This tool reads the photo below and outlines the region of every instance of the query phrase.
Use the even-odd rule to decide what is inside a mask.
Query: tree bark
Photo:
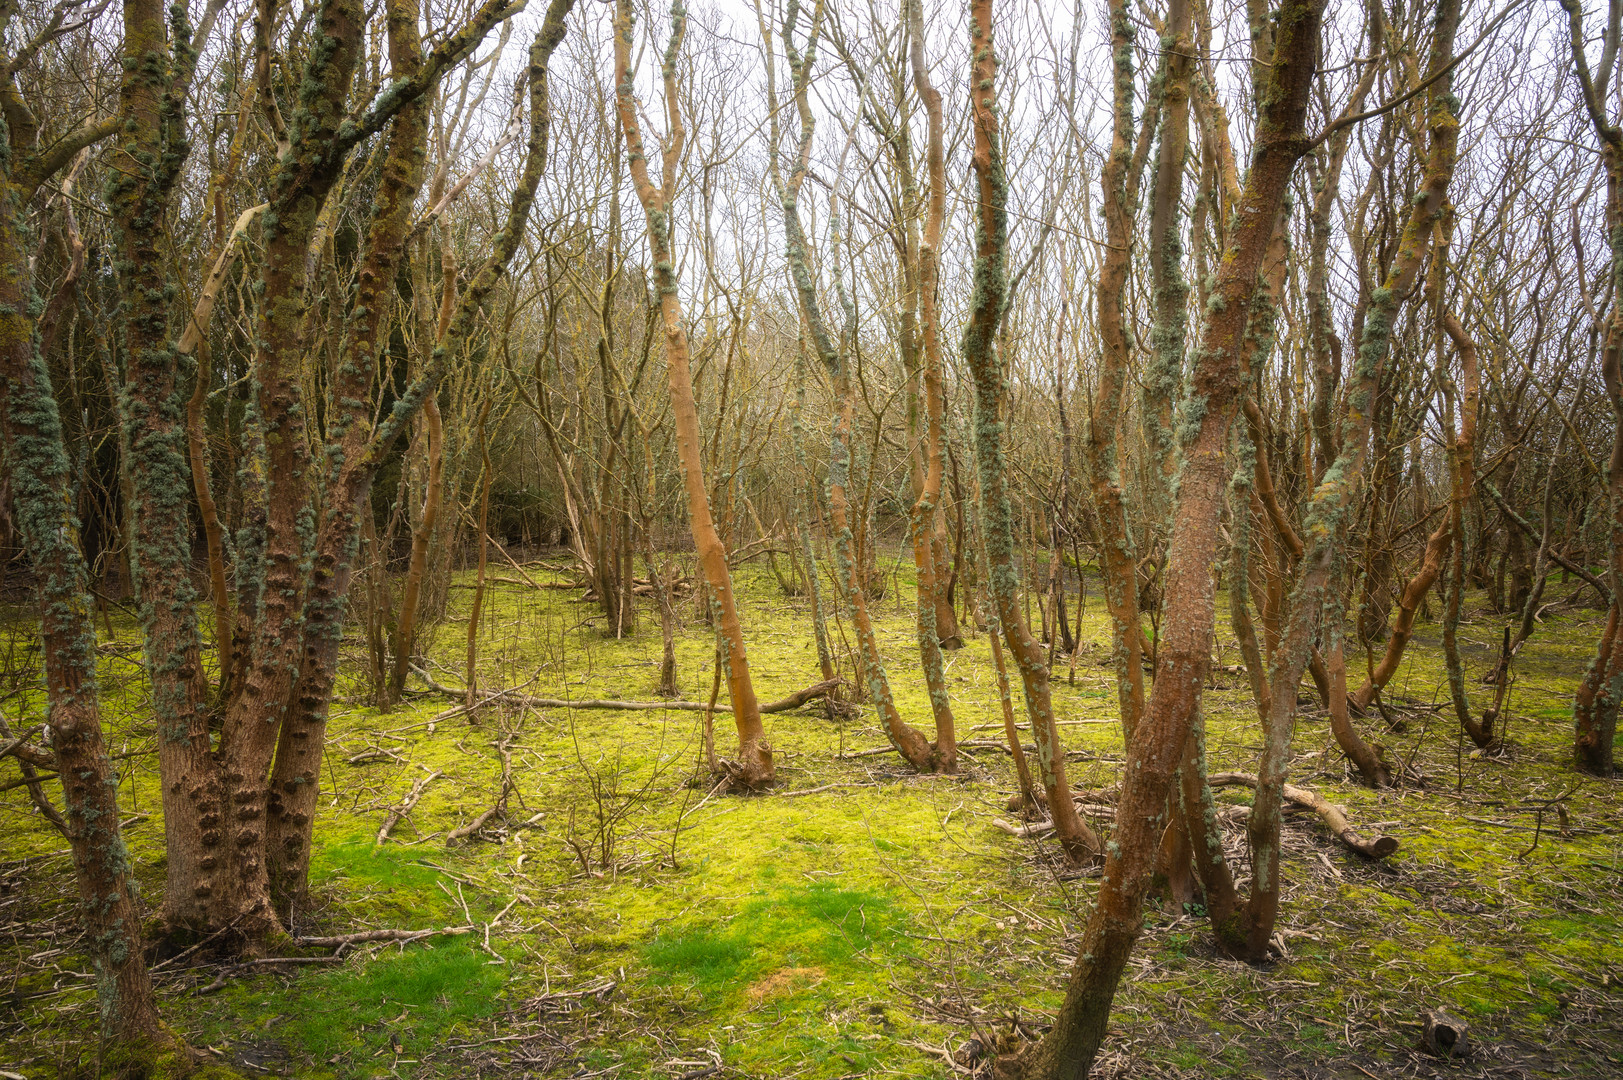
[[[1234,214],[1201,345],[1191,373],[1190,393],[1204,408],[1185,426],[1184,467],[1174,512],[1166,580],[1164,633],[1158,644],[1158,675],[1145,713],[1129,742],[1115,833],[1107,855],[1096,904],[1087,924],[1054,1028],[1024,1056],[1004,1068],[1034,1080],[1078,1080],[1086,1076],[1102,1041],[1114,992],[1142,924],[1141,908],[1166,820],[1169,793],[1180,768],[1210,662],[1215,599],[1210,567],[1217,554],[1217,527],[1224,480],[1224,450],[1242,390],[1241,354],[1252,300],[1278,212],[1296,160],[1305,149],[1303,130],[1318,49],[1322,2],[1287,0],[1279,10],[1276,39],[1243,196]],[[990,28],[978,21],[977,48]],[[986,15],[987,0],[979,0],[971,11]]]
[[[987,560],[987,589],[1001,630],[1020,672],[1041,774],[1059,842],[1069,861],[1081,862],[1094,858],[1103,848],[1098,838],[1077,813],[1065,775],[1063,748],[1059,744],[1043,647],[1032,636],[1020,609],[1018,572],[1015,563],[1015,521],[1008,489],[1004,439],[1004,410],[1010,387],[996,338],[1011,296],[1005,265],[1008,239],[1007,183],[994,90],[998,63],[992,41],[992,0],[974,0],[970,8],[973,151],[976,209],[973,303],[960,347],[972,377],[975,395],[974,438],[982,532]]]
[[[944,475],[942,370],[939,315],[937,301],[939,254],[945,211],[946,174],[941,96],[932,84],[924,54],[922,0],[912,0],[908,6],[910,58],[915,89],[925,107],[928,131],[927,157],[929,185],[926,218],[918,254],[918,286],[922,347],[922,385],[925,408],[924,447],[926,464],[922,489],[910,512],[910,528],[917,578],[916,626],[927,690],[935,723],[934,765],[938,772],[957,772],[955,721],[950,702],[942,656],[941,615],[945,594],[936,547],[936,529]]]
[[[682,316],[671,238],[671,209],[685,137],[677,81],[677,64],[686,18],[680,6],[671,9],[672,33],[661,67],[669,129],[663,153],[661,182],[657,187],[650,175],[630,72],[633,40],[633,18],[630,0],[617,0],[614,31],[616,107],[627,149],[634,185],[645,213],[665,338],[665,348],[676,439],[686,487],[692,536],[716,609],[717,625],[739,740],[739,761],[727,770],[733,783],[748,790],[769,786],[774,778],[771,749],[766,743],[723,544],[711,516],[701,457],[699,421],[692,388],[691,354]]]
[[[117,1040],[130,1053],[179,1049],[179,1042],[159,1018],[145,961],[133,863],[122,839],[117,794],[120,779],[106,753],[99,709],[96,640],[88,571],[79,544],[79,524],[69,502],[73,478],[58,408],[32,314],[38,309],[29,265],[23,194],[8,168],[0,174],[0,311],[7,313],[0,320],[0,436],[11,499],[37,584],[51,748],[62,785],[86,946],[95,970],[103,1036]],[[19,151],[33,149],[14,145],[5,165],[23,165]],[[8,78],[2,88],[19,108],[22,102]]]
[[[483,303],[502,278],[521,243],[536,190],[547,160],[549,126],[548,61],[563,38],[574,0],[552,0],[530,49],[527,73],[530,125],[524,161],[491,253],[470,282],[447,329],[426,367],[398,399],[396,406],[375,428],[366,423],[366,392],[379,370],[379,355],[384,346],[382,295],[391,288],[404,244],[399,208],[410,210],[420,178],[420,148],[426,138],[425,110],[400,110],[407,122],[400,136],[400,151],[381,186],[370,238],[369,261],[360,278],[361,295],[378,297],[351,326],[336,399],[355,411],[342,423],[328,426],[328,515],[319,535],[310,586],[296,706],[282,727],[271,782],[269,857],[273,860],[278,908],[286,911],[306,890],[326,724],[336,678],[347,592],[373,480],[401,433],[437,388],[451,355],[460,350],[474,328]],[[452,39],[484,36],[502,9],[491,0]],[[415,38],[415,17],[390,23],[401,32],[402,50]]]
[[[1606,221],[1611,260],[1608,290],[1611,309],[1601,352],[1602,382],[1613,412],[1614,436],[1607,477],[1609,565],[1613,593],[1607,623],[1590,667],[1574,697],[1574,757],[1578,770],[1607,778],[1614,772],[1614,750],[1619,708],[1623,701],[1623,649],[1618,643],[1623,587],[1623,129],[1607,115],[1607,102],[1615,97],[1611,82],[1618,69],[1615,62],[1623,36],[1623,8],[1610,6],[1603,30],[1603,59],[1598,73],[1592,73],[1586,53],[1582,8],[1578,0],[1561,0],[1569,20],[1569,42],[1576,75],[1587,112],[1598,139],[1606,172]]]

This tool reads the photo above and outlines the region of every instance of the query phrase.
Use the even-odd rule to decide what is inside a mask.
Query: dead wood
[[[631,701],[611,699],[563,699],[512,694],[506,690],[482,694],[476,706],[496,698],[529,708],[592,709],[642,711],[663,710],[704,712],[708,706],[702,702],[676,700],[658,701]],[[842,684],[840,679],[817,682],[778,701],[760,705],[757,710],[763,714],[789,711],[832,693]],[[420,669],[414,669],[432,690],[456,699],[464,698],[466,692],[445,687],[433,680]],[[716,713],[733,713],[730,706],[717,704],[712,711]]]
[[[506,735],[496,746],[502,762],[502,771],[498,794],[493,805],[467,824],[451,831],[446,837],[446,847],[454,846],[458,842],[476,834],[493,819],[499,816],[505,818],[507,811],[507,803],[513,787],[511,752],[512,735]]]
[[[1424,1010],[1420,1015],[1423,1029],[1421,1045],[1428,1053],[1447,1058],[1459,1058],[1467,1055],[1469,1051],[1467,1036],[1469,1029],[1467,1022],[1440,1010]]]
[[[384,843],[392,830],[416,805],[428,784],[444,775],[441,771],[431,771],[428,775],[415,781],[411,790],[399,805],[390,809],[376,836],[375,844],[380,845]]]
[[[1283,787],[1283,796],[1294,805],[1314,811],[1324,822],[1331,832],[1349,848],[1359,854],[1372,859],[1384,858],[1398,850],[1399,842],[1395,837],[1384,835],[1372,841],[1363,839],[1351,826],[1342,808],[1329,803],[1318,793],[1286,783]],[[1241,772],[1213,773],[1208,780],[1212,787],[1241,785],[1255,788],[1258,782],[1255,775]]]
[[[319,948],[336,948],[378,942],[409,942],[436,936],[456,936],[472,932],[476,928],[471,924],[457,926],[416,930],[379,929],[327,936],[299,936],[292,939],[298,947]]]

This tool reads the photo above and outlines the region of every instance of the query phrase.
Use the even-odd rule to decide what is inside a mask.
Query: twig
[[[505,817],[507,810],[507,802],[513,786],[512,778],[511,747],[513,737],[510,733],[496,745],[502,761],[502,772],[498,796],[492,806],[466,825],[453,830],[446,836],[446,846],[451,846],[456,842],[474,835],[498,815]]]
[[[409,942],[436,936],[458,936],[472,932],[476,928],[470,924],[458,926],[417,930],[383,929],[364,931],[332,936],[312,936],[294,937],[294,943],[300,947],[323,948],[332,948],[383,941],[388,942]]]

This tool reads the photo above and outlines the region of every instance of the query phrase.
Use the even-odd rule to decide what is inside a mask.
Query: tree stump
[[[1467,1037],[1469,1026],[1466,1021],[1441,1011],[1426,1010],[1421,1013],[1423,1029],[1421,1044],[1426,1051],[1440,1057],[1457,1058],[1466,1056],[1469,1050]]]

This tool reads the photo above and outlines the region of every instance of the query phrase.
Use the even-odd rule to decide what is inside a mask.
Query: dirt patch
[[[815,967],[789,967],[779,969],[762,978],[747,988],[746,995],[752,1004],[758,1004],[775,997],[783,996],[814,985],[822,981],[825,976],[823,969]]]

